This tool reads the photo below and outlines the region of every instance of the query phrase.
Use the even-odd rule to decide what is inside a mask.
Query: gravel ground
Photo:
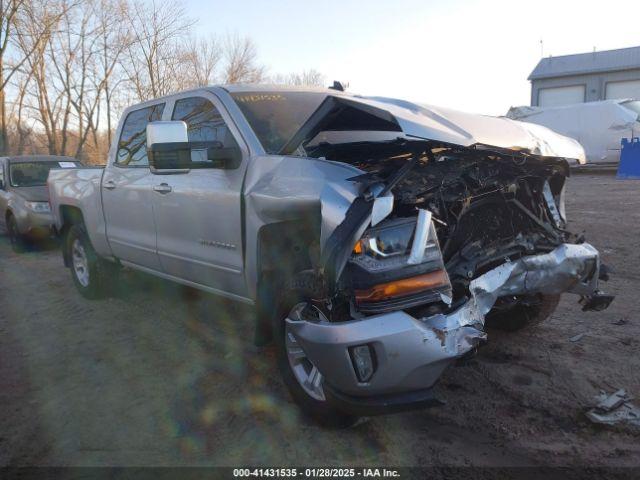
[[[138,274],[123,275],[118,295],[103,301],[88,302],[78,295],[55,247],[46,247],[21,255],[12,254],[5,236],[0,236],[0,465],[296,465],[519,466],[523,465],[640,466],[640,429],[629,427],[600,427],[590,424],[583,414],[600,390],[625,389],[640,396],[640,319],[637,302],[640,273],[640,183],[602,175],[579,175],[571,178],[568,211],[572,231],[586,230],[587,238],[616,270],[605,289],[618,297],[607,311],[582,313],[574,296],[565,295],[557,311],[546,323],[528,331],[507,334],[491,332],[488,343],[470,363],[447,370],[435,393],[448,404],[440,408],[368,419],[345,431],[322,430],[299,416],[275,371],[273,350],[252,347],[251,309]],[[586,335],[574,342],[568,340],[581,332]]]

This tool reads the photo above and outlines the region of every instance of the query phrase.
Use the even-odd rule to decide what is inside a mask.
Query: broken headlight
[[[441,300],[445,295],[448,299],[451,294],[451,285],[444,266],[435,230],[429,212],[422,211],[417,218],[403,218],[384,221],[378,226],[367,230],[359,242],[355,246],[349,264],[349,271],[356,305],[362,312],[369,313],[381,312],[401,309]]]
[[[366,231],[362,239],[358,242],[354,248],[354,254],[358,255],[362,254],[375,259],[382,259],[407,253],[410,248],[416,223],[414,219],[405,220],[401,219],[400,221],[390,222],[390,224],[372,228]]]

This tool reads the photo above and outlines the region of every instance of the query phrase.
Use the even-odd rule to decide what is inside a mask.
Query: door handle
[[[110,190],[112,190],[116,188],[116,185],[114,181],[112,180],[107,180],[103,185],[104,188]]]
[[[166,194],[171,192],[173,188],[166,183],[162,183],[153,187],[153,190],[161,194]]]

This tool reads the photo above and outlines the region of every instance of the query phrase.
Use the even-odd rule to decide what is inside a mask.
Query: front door
[[[244,297],[246,293],[243,269],[241,194],[246,158],[236,169],[221,169],[207,159],[206,150],[193,150],[192,157],[193,167],[188,173],[157,175],[155,180],[159,188],[154,195],[154,214],[157,231],[157,250],[163,270],[167,274],[211,288]],[[207,98],[200,96],[181,98],[175,101],[171,119],[186,121],[190,142],[202,142],[219,141],[226,147],[238,146],[238,142],[218,108],[214,105],[215,97]]]
[[[162,271],[157,253],[156,234],[153,211],[153,187],[156,182],[156,176],[151,174],[148,163],[146,148],[146,127],[148,122],[161,119],[164,104],[158,104],[132,111],[127,116],[121,130],[115,159],[112,164],[108,165],[103,176],[102,186],[102,196],[106,225],[107,238],[114,256],[120,259],[153,270]]]

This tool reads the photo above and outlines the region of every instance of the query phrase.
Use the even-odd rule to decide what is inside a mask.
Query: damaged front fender
[[[250,296],[256,298],[256,287],[260,273],[260,233],[263,228],[285,222],[292,222],[304,226],[308,224],[319,231],[322,246],[338,224],[343,222],[346,212],[361,193],[361,187],[348,179],[363,172],[353,166],[325,160],[282,156],[264,156],[256,158],[253,168],[248,171],[245,183],[246,249],[246,278]],[[318,224],[314,223],[319,215]]]

